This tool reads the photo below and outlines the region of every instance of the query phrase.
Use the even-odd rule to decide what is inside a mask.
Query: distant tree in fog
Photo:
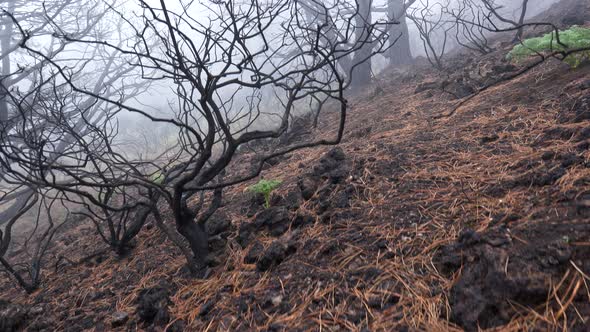
[[[387,16],[395,20],[396,24],[391,27],[389,38],[391,47],[387,54],[390,65],[396,66],[399,65],[406,65],[412,62],[412,56],[410,48],[410,39],[406,16],[407,11],[417,0],[389,0],[387,8]]]
[[[124,100],[131,98],[145,88],[146,82],[137,82],[132,68],[121,66],[125,59],[115,56],[115,52],[93,44],[81,50],[73,47],[70,42],[58,37],[58,32],[81,38],[91,35],[103,38],[109,36],[114,40],[116,31],[109,24],[117,25],[117,18],[107,17],[107,9],[112,4],[81,0],[57,0],[35,3],[24,1],[6,1],[1,18],[3,29],[1,44],[2,69],[0,102],[2,114],[0,125],[0,223],[4,227],[0,235],[0,264],[28,291],[35,289],[40,281],[42,260],[53,236],[63,223],[73,217],[63,203],[73,199],[55,188],[60,186],[63,179],[73,172],[78,172],[71,156],[79,153],[77,142],[90,139],[90,133],[96,132],[96,126],[108,119],[115,111],[115,107],[88,95],[74,93],[64,81],[58,79],[49,63],[67,66],[73,80],[104,96],[117,96]],[[16,246],[30,258],[28,262],[15,262],[8,258],[9,248]],[[15,243],[12,234],[15,228],[28,229],[25,243]],[[23,42],[38,46],[43,51],[43,56],[23,50]],[[52,171],[52,166],[63,164],[67,171],[61,175]]]
[[[447,12],[449,5],[449,1],[432,2],[429,0],[421,0],[418,7],[414,7],[408,17],[418,29],[419,35],[423,45],[425,55],[432,66],[439,70],[443,70],[443,57],[447,49],[449,38],[449,32],[453,29],[453,25],[447,21]]]

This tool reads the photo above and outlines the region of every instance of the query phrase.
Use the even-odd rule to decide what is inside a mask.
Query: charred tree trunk
[[[207,255],[209,254],[208,247],[208,236],[203,224],[196,223],[193,218],[182,221],[184,222],[177,224],[177,230],[188,242],[192,252],[193,252],[194,266],[188,266],[192,269],[195,268],[197,273],[198,272],[205,269],[207,262]]]
[[[223,188],[218,188],[214,190],[212,199],[207,210],[201,212],[203,195],[201,201],[195,209],[200,212],[195,212],[188,207],[187,200],[191,194],[181,197],[181,203],[175,207],[180,207],[180,210],[175,211],[175,217],[177,230],[187,241],[193,254],[192,261],[189,261],[189,267],[192,273],[200,277],[206,277],[209,251],[209,236],[205,227],[205,223],[215,212],[221,206],[222,200],[222,194]],[[219,174],[219,182],[223,178],[225,171],[221,170]],[[197,218],[197,213],[200,216]]]
[[[371,81],[371,62],[372,44],[370,41],[370,36],[368,36],[371,32],[368,30],[372,21],[372,0],[359,0],[359,12],[356,18],[356,25],[357,29],[356,36],[357,40],[368,40],[354,55],[351,86],[353,91],[357,91],[369,85]]]
[[[209,253],[208,248],[208,236],[203,223],[196,222],[196,213],[189,208],[185,199],[181,198],[182,201],[179,206],[180,210],[174,211],[176,227],[179,234],[181,234],[188,243],[193,254],[192,261],[188,265],[192,273],[200,274],[205,272],[207,264],[207,257]]]
[[[405,4],[403,0],[390,0],[388,4],[388,17],[399,23],[391,25],[389,40],[391,47],[387,55],[391,66],[405,65],[412,62],[412,57],[410,47],[409,33],[405,13]]]
[[[159,212],[157,208],[154,211],[154,217],[156,224],[161,231],[165,233],[168,238],[176,245],[185,257],[187,261],[187,265],[193,274],[199,272],[194,269],[193,256],[190,251],[184,244],[181,238],[176,234],[174,230],[168,228]]]
[[[141,205],[131,221],[131,223],[126,227],[124,232],[119,242],[116,250],[117,254],[121,255],[125,255],[132,247],[131,242],[138,234],[141,230],[145,224],[148,217],[152,212],[156,214],[157,206],[151,206]],[[156,193],[150,196],[151,201],[157,203],[160,195]]]
[[[522,26],[524,23],[526,17],[528,5],[529,0],[523,0],[522,4],[521,13],[521,14],[519,18],[518,24],[520,27],[518,30],[513,42],[517,42],[521,40],[524,32],[524,27]]]

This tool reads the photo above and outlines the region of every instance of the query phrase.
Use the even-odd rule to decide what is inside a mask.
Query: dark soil
[[[259,179],[228,189],[221,209],[206,223],[214,263],[207,279],[194,279],[187,273],[181,252],[150,222],[127,257],[117,257],[104,249],[90,224],[81,221],[59,236],[47,260],[42,288],[30,296],[23,293],[3,274],[0,279],[0,331],[111,331],[202,331],[206,330],[257,331],[447,331],[485,329],[546,331],[551,330],[585,331],[590,317],[590,301],[587,290],[590,279],[590,144],[589,90],[590,65],[573,70],[554,59],[506,83],[500,79],[517,71],[520,65],[508,63],[503,59],[510,46],[499,44],[496,51],[486,56],[464,54],[448,59],[449,72],[439,75],[422,65],[380,75],[375,90],[351,100],[346,135],[339,146],[304,150],[269,162],[263,177],[284,182],[273,194],[270,208],[264,209],[264,198],[245,189]],[[336,129],[336,112],[321,113],[317,129],[309,129],[310,118],[299,119],[281,139],[280,145],[331,137]],[[239,171],[256,161],[255,151],[276,149],[275,143],[263,141],[242,148],[230,171]],[[565,1],[575,7],[562,7],[563,14],[572,15],[580,2]],[[465,97],[473,97],[449,117],[456,104]],[[477,95],[478,88],[496,82],[495,86]]]

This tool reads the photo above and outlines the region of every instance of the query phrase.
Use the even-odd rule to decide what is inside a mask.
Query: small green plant
[[[520,44],[515,46],[507,55],[508,59],[512,59],[519,60],[538,53],[558,51],[568,51],[590,47],[590,28],[574,26],[569,29],[559,32],[559,39],[562,44],[558,43],[555,31],[547,34],[541,37],[527,39]],[[579,66],[582,61],[590,59],[590,51],[582,51],[568,56],[562,60],[573,68]]]
[[[265,205],[264,203],[265,208],[270,208],[270,199],[271,193],[283,182],[280,180],[270,180],[262,179],[257,183],[249,187],[248,189],[253,192],[258,193],[263,193],[265,200]]]

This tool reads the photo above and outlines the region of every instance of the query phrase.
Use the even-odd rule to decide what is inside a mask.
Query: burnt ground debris
[[[496,52],[484,57],[460,57],[449,59],[455,74],[439,76],[418,65],[407,72],[387,73],[378,78],[381,92],[352,100],[347,133],[340,147],[300,151],[268,167],[264,177],[282,179],[284,183],[273,195],[270,209],[263,209],[264,198],[244,191],[250,182],[232,189],[222,209],[207,224],[216,263],[207,279],[197,280],[186,275],[182,256],[156,227],[144,228],[132,255],[119,258],[104,253],[77,265],[62,260],[48,271],[40,290],[27,297],[1,276],[0,330],[150,330],[272,330],[315,330],[320,323],[326,330],[474,330],[481,328],[584,331],[590,312],[587,290],[590,271],[590,141],[587,85],[590,69],[587,65],[574,70],[552,60],[514,80],[503,83],[476,96],[452,116],[436,118],[454,106],[458,97],[472,96],[475,90],[503,75],[510,75],[519,65],[502,60],[508,48],[498,45]],[[51,260],[77,247],[72,261],[100,251],[100,242],[83,223],[77,223],[56,241]],[[280,144],[294,143],[303,135],[322,137],[334,129],[330,112],[320,115],[317,131],[297,125]],[[578,3],[553,14],[558,24],[576,19],[575,13],[583,13]],[[238,157],[246,168],[256,157],[245,147]],[[251,149],[275,149],[263,142]]]

